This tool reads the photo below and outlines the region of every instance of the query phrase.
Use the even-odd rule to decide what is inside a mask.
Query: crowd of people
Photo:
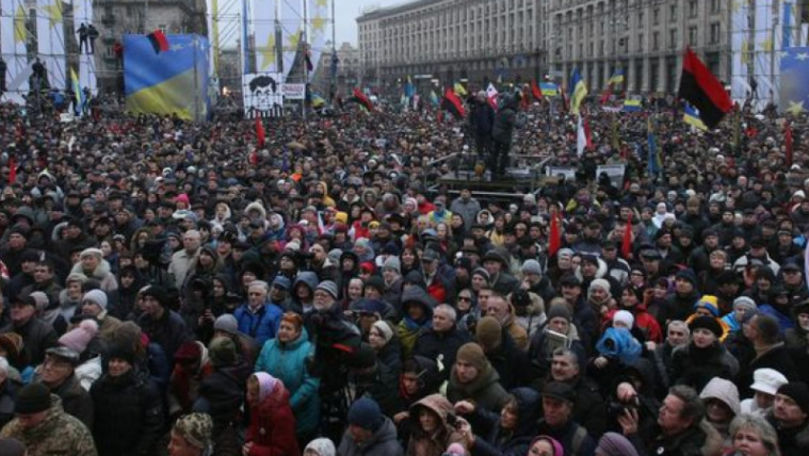
[[[576,121],[546,99],[527,103],[510,94],[494,113],[484,99],[470,99],[469,118],[460,121],[429,110],[362,112],[350,105],[332,115],[267,121],[265,145],[256,148],[255,121],[185,122],[173,117],[130,116],[102,97],[95,117],[61,123],[58,113],[32,114],[11,104],[0,105],[0,444],[0,455],[327,455],[599,456],[694,455],[794,456],[809,453],[809,292],[803,258],[809,227],[809,181],[804,119],[793,119],[787,146],[778,112],[737,109],[713,132],[698,132],[682,122],[672,100],[650,100],[641,113],[609,113],[590,106],[593,147],[576,154]],[[576,168],[576,176],[505,201],[477,198],[468,187],[454,194],[436,181],[476,151],[493,153],[482,158],[499,179],[513,153]],[[663,166],[659,173],[649,173],[648,115],[654,117]],[[595,175],[598,164],[625,164],[623,182]]]

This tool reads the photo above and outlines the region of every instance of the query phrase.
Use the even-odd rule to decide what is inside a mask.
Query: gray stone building
[[[464,78],[479,85],[487,78],[498,79],[530,78],[541,72],[546,55],[540,33],[543,17],[540,13],[541,0],[418,0],[398,6],[367,11],[357,19],[362,67],[363,85],[392,84],[408,75],[425,77],[416,80],[437,79],[444,85]]]
[[[723,81],[730,81],[730,68],[729,19],[733,2],[726,0],[545,0],[544,7],[549,20],[543,33],[550,70],[555,75],[567,75],[574,67],[578,67],[589,88],[601,89],[617,68],[624,71],[626,88],[631,92],[676,92],[682,63],[682,54],[685,47],[690,46],[701,56],[708,67]]]
[[[365,12],[357,20],[364,85],[391,84],[408,75],[429,74],[444,84],[465,78],[478,85],[486,79],[525,80],[549,74],[559,80],[563,79],[577,66],[591,91],[602,89],[616,68],[624,70],[626,87],[633,92],[674,92],[679,76],[683,49],[689,44],[721,80],[728,81],[730,69],[729,23],[731,0],[417,0],[402,5]]]
[[[338,59],[336,75],[334,83],[337,91],[343,94],[350,93],[351,89],[359,83],[362,72],[362,68],[359,48],[352,46],[349,42],[344,42],[336,51]],[[313,87],[324,97],[330,94],[332,52],[331,50],[322,52],[316,70],[315,77],[312,82]]]

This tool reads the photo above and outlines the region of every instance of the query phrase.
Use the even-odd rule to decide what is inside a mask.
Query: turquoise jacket
[[[264,344],[256,362],[255,371],[266,372],[281,380],[290,393],[290,405],[296,419],[296,432],[299,436],[313,432],[317,428],[319,421],[319,392],[320,379],[311,376],[306,367],[307,357],[314,352],[314,348],[308,339],[305,329],[296,340],[290,343],[281,343],[276,338],[270,339]]]

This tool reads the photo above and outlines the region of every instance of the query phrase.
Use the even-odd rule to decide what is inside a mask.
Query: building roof
[[[356,22],[361,22],[376,19],[395,14],[439,3],[445,0],[414,0],[413,1],[409,1],[400,4],[382,8],[375,9],[367,12],[356,18]]]

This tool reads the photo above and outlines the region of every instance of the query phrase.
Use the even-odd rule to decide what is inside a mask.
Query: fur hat
[[[172,432],[180,436],[190,445],[203,450],[210,448],[212,444],[213,423],[212,419],[208,414],[202,413],[192,413],[179,418],[172,429]]]

